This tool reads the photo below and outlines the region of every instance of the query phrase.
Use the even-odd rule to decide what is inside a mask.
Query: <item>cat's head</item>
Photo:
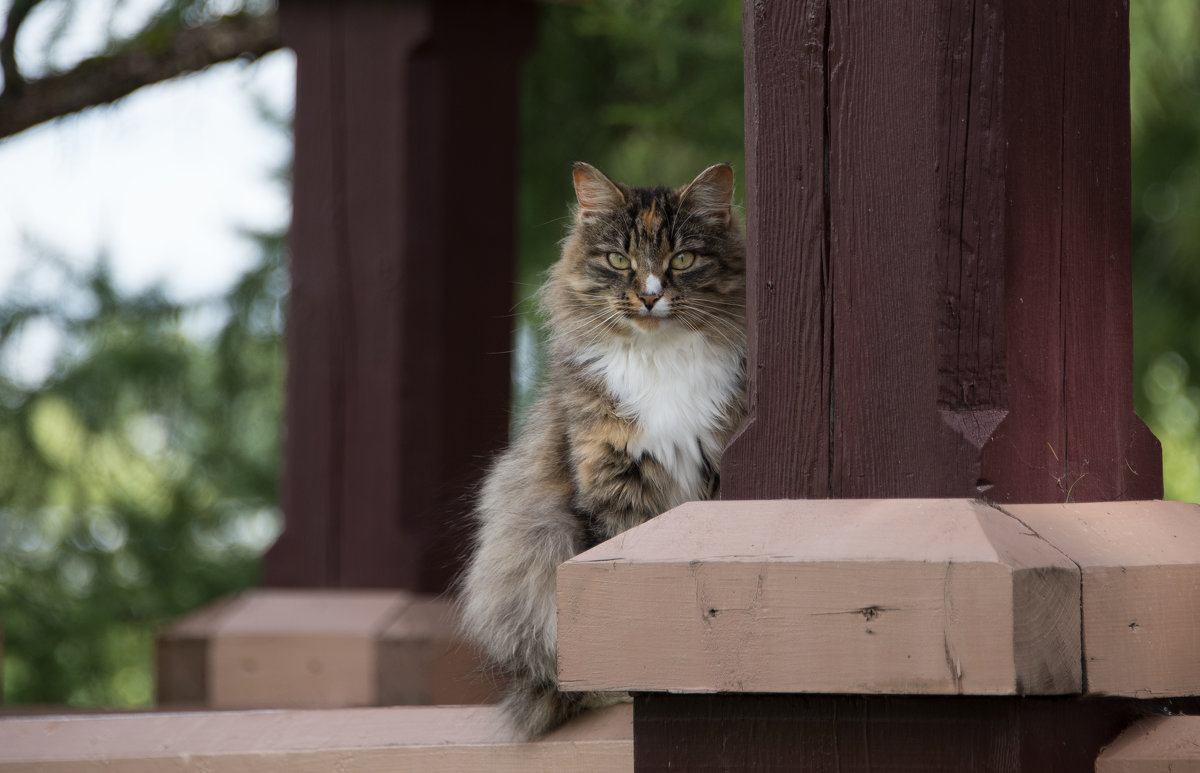
[[[679,188],[633,188],[613,181],[589,164],[576,163],[572,174],[578,203],[572,230],[566,241],[561,259],[552,268],[542,299],[551,321],[552,334],[576,345],[601,342],[605,337],[669,336],[684,331],[702,332],[714,341],[738,347],[744,338],[745,250],[732,207],[734,177],[731,165],[719,163],[703,171],[690,183]]]

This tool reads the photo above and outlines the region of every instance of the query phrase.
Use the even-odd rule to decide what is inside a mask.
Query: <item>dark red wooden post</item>
[[[282,40],[296,50],[298,63],[288,346],[289,362],[284,492],[286,530],[264,561],[264,582],[269,585],[391,587],[433,592],[444,591],[463,550],[461,522],[470,485],[506,435],[513,266],[517,75],[522,56],[533,40],[534,9],[524,2],[286,0],[279,9]]]
[[[1127,2],[1123,0],[941,0],[931,3],[881,3],[870,0],[758,0],[744,2],[749,280],[750,418],[723,457],[722,492],[727,499],[843,497],[985,497],[1002,503],[1157,498],[1162,493],[1160,447],[1132,410]],[[827,696],[637,696],[635,753],[637,769],[1091,771],[1099,748],[1138,713],[1164,710],[1162,702],[1073,698]]]
[[[723,491],[730,498],[815,497],[982,496],[1005,503],[1155,498],[1161,496],[1161,451],[1132,408],[1127,4],[1117,0],[1083,4],[1062,0],[947,0],[926,4],[881,4],[855,0],[766,1],[745,4],[751,419],[724,456]]]

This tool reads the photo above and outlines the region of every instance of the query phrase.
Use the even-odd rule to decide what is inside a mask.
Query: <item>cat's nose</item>
[[[648,310],[652,309],[656,302],[662,297],[661,294],[640,294],[639,297],[647,309]]]

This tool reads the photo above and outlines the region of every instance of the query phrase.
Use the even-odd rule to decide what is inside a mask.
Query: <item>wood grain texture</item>
[[[950,184],[961,186],[964,170],[952,176],[950,166],[967,165],[966,151],[979,152],[963,138],[965,119],[953,123],[943,80],[954,84],[953,60],[963,56],[969,69],[972,38],[955,32],[937,4],[883,5],[841,1],[831,3],[829,121],[830,250],[833,278],[833,381],[831,439],[833,496],[976,496],[979,453],[962,431],[980,419],[964,415],[973,409],[975,397],[946,383],[972,380],[970,356],[960,361],[961,309],[953,309],[960,323],[945,331],[946,286],[953,281],[955,299],[961,294],[964,234],[950,238],[949,221],[961,232],[967,200],[952,208]],[[950,405],[963,414],[961,423],[944,421],[946,392],[960,392]],[[979,109],[969,101],[968,77],[957,81],[967,111]],[[949,23],[951,35],[939,41]],[[977,190],[959,193],[974,198]]]
[[[829,495],[829,430],[832,342],[831,268],[828,249],[827,129],[825,107],[828,85],[826,75],[827,1],[805,0],[794,3],[744,3],[747,247],[752,257],[747,268],[749,417],[722,457],[722,491],[728,498],[824,497]]]
[[[1096,764],[1096,773],[1200,773],[1200,715],[1147,718],[1127,729],[1098,756]]]
[[[284,494],[286,530],[264,561],[265,580],[274,586],[398,587],[421,592],[445,591],[461,557],[461,525],[470,487],[507,433],[509,322],[514,241],[516,80],[520,59],[531,41],[534,15],[528,2],[292,2],[280,7],[282,38],[298,52],[293,231],[290,246],[293,276],[288,325],[289,369]],[[490,206],[472,209],[470,240],[461,238],[461,190],[486,186]]]
[[[994,486],[987,495],[999,501],[1060,502],[1065,496],[1066,422],[1063,401],[1065,348],[1060,297],[1063,278],[1059,260],[1062,225],[1062,84],[1065,55],[1061,39],[1067,22],[1067,2],[1008,1],[1002,7],[1004,78],[1002,104],[1003,123],[998,127],[1007,142],[1005,186],[1004,318],[1008,383],[1008,415],[984,447],[981,475]]]
[[[940,142],[937,172],[938,231],[945,243],[937,252],[943,264],[935,275],[943,281],[938,301],[938,403],[944,419],[978,447],[987,439],[1006,406],[1003,311],[1004,187],[1004,137],[993,129],[1001,117],[1003,86],[1001,20],[998,5],[943,0],[935,9],[946,28],[934,32],[937,121],[947,132]]]
[[[1066,462],[1070,501],[1147,500],[1162,497],[1161,452],[1157,441],[1133,411],[1132,376],[1131,217],[1128,0],[1069,4],[1070,22],[1065,28],[1068,65],[1064,75],[1062,151],[1064,208],[1062,225],[1063,321],[1068,350],[1063,374],[1067,431]]]
[[[1131,299],[1129,284],[1127,6],[1120,0],[1093,3],[955,0],[926,4],[758,1],[744,4],[747,97],[750,420],[728,449],[721,483],[727,496],[743,498],[806,497],[984,496],[997,501],[1040,502],[1147,498],[1161,495],[1161,465],[1157,443],[1132,412]]]
[[[984,473],[998,484],[991,497],[1006,502],[1071,501],[1154,498],[1161,496],[1161,455],[1156,441],[1133,412],[1129,232],[1128,8],[1121,0],[1087,3],[1010,0],[1005,4],[1005,126],[1008,139],[1006,308],[1010,393],[1009,417],[984,451]]]
[[[199,771],[206,773],[327,773],[391,773],[397,771],[460,773],[482,770],[515,773],[564,770],[607,772],[633,770],[632,711],[628,704],[590,713],[535,743],[519,743],[495,707],[449,707],[209,713],[104,717],[66,717],[0,720],[0,770],[27,773],[69,773],[102,769],[136,773]]]
[[[1139,697],[1200,695],[1200,554],[1200,504],[1163,501],[1060,505],[1009,505],[1004,508],[1062,551],[1080,567],[1082,579],[1082,609],[1086,688],[1089,693]]]
[[[1003,512],[969,500],[822,500],[689,503],[574,558],[559,569],[559,675],[563,689],[661,690],[671,692],[806,692],[968,694],[1067,693],[1081,690],[1077,567]]]

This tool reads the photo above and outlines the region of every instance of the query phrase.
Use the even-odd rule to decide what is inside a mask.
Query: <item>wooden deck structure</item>
[[[1132,412],[1127,4],[1121,0],[940,0],[934,3],[880,3],[869,0],[746,0],[745,11],[750,417],[722,462],[723,502],[686,505],[580,556],[560,568],[560,676],[568,687],[633,689],[634,712],[601,716],[618,770],[1151,771],[1199,764],[1194,716],[1135,721],[1148,714],[1200,713],[1200,508],[1162,501],[1159,445]],[[511,209],[472,210],[477,237],[491,245],[486,266],[455,238],[455,180],[485,172],[491,180],[512,178],[516,64],[529,39],[533,11],[524,3],[285,0],[279,16],[299,59],[285,533],[265,563],[268,584],[306,588],[386,587],[416,593],[441,592],[455,568],[459,496],[506,426],[508,280]],[[233,724],[290,721],[301,733],[265,728],[222,750],[205,739],[213,714],[176,719],[168,751],[96,740],[117,726],[90,719],[0,723],[0,770],[33,763],[62,770],[144,754],[184,769],[234,760],[246,770],[399,768],[405,744],[475,744],[497,736],[491,709],[454,716],[433,708],[367,715],[351,709],[320,714],[324,743],[309,738],[310,715],[234,715]],[[532,765],[541,753],[505,738],[471,763]],[[384,614],[369,610],[349,646],[371,648]],[[455,281],[464,264],[488,278],[470,289]],[[369,715],[371,735],[350,743],[344,734]],[[48,751],[50,734],[77,740]],[[465,724],[451,739],[445,721]]]
[[[638,770],[753,770],[1092,771],[1099,752],[1127,725],[1144,716],[1200,712],[1200,505],[1165,501],[1070,504],[998,505],[963,499],[790,500],[690,502],[578,556],[559,568],[559,681],[572,689],[629,690],[635,694],[635,761]]]

